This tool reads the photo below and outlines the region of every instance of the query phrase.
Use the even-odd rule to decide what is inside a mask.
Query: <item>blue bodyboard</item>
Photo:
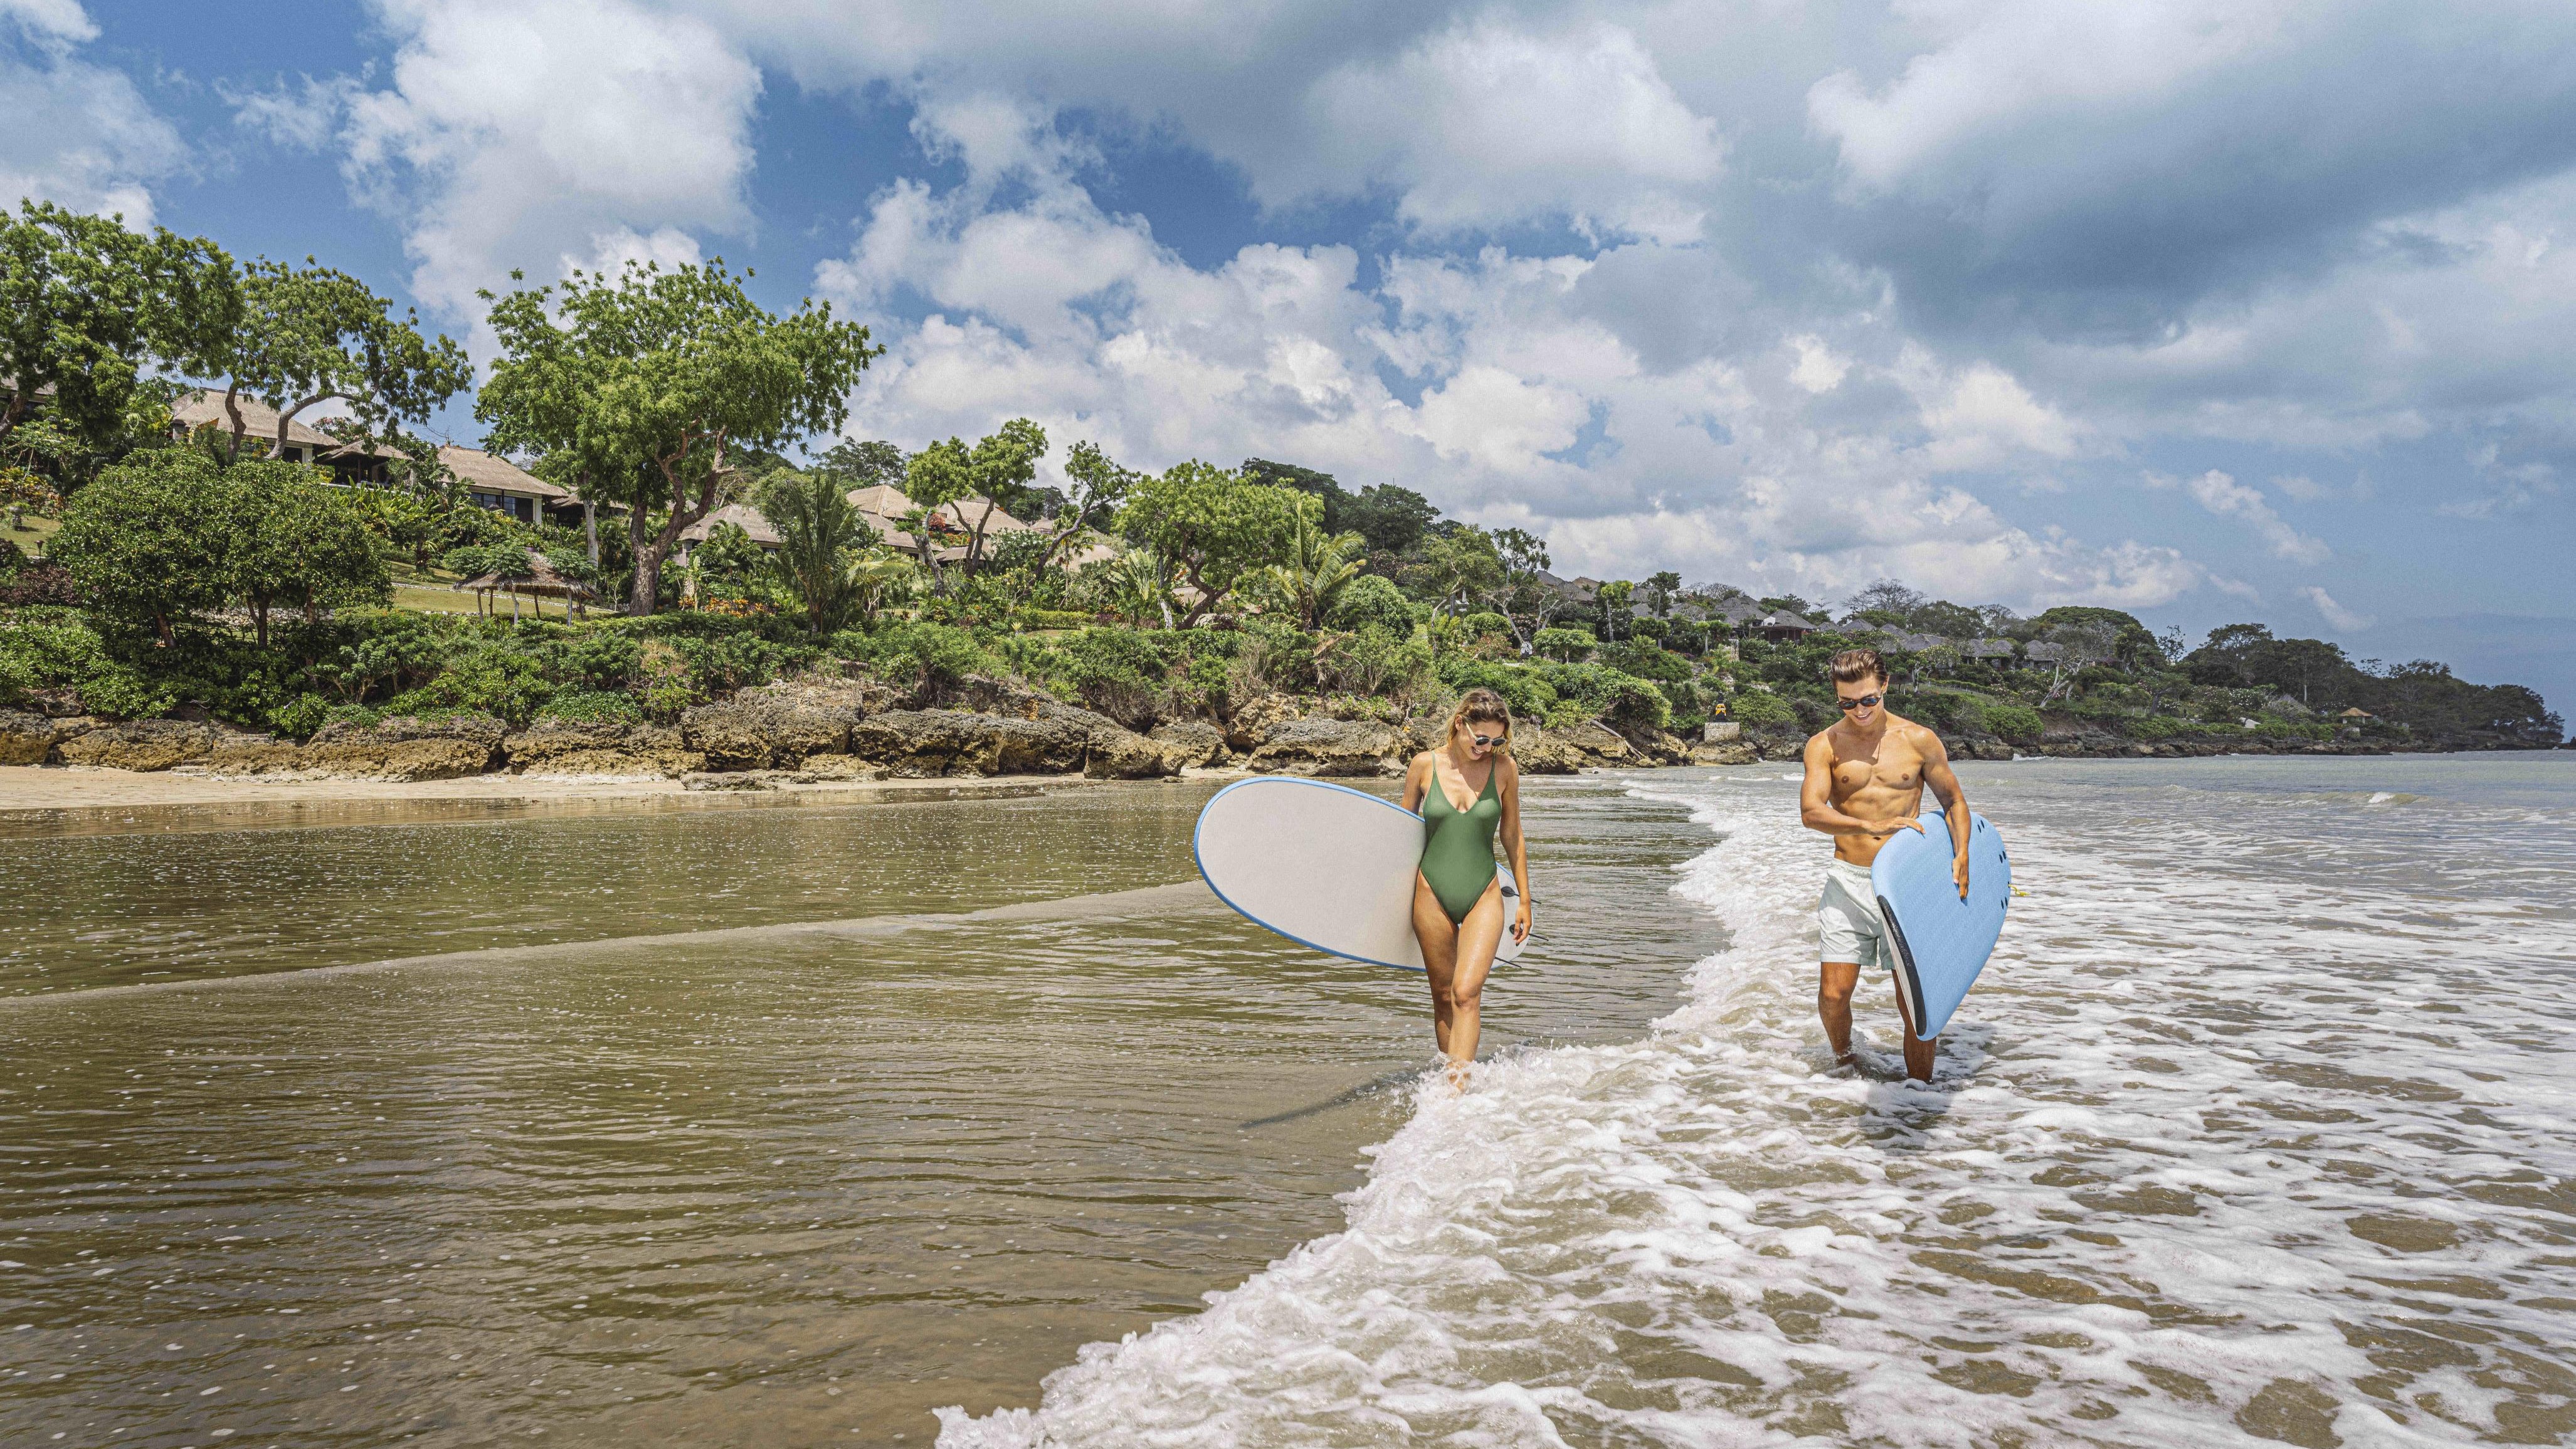
[[[2011,894],[2011,866],[2000,836],[1983,816],[1971,814],[1969,894],[1963,901],[1952,878],[1953,849],[1945,816],[1937,809],[1920,816],[1925,831],[1901,830],[1887,840],[1871,865],[1872,886],[1898,956],[1897,983],[1920,1040],[1930,1040],[1941,1033],[1979,975],[1998,942]]]

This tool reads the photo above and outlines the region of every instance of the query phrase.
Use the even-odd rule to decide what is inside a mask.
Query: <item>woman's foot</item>
[[[1446,1064],[1444,1072],[1446,1078],[1454,1091],[1463,1094],[1469,1085],[1472,1066],[1472,1062],[1452,1060]]]

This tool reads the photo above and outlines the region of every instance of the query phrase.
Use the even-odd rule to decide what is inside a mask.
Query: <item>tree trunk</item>
[[[591,499],[584,497],[582,501],[583,527],[589,564],[596,570],[600,560],[600,552],[596,518],[596,505]]]
[[[264,650],[269,643],[269,603],[264,600],[252,600],[248,605],[254,624],[256,646]]]
[[[630,543],[635,565],[635,574],[626,610],[630,617],[648,616],[655,610],[662,559],[661,553],[650,548],[647,522],[644,509],[638,505],[629,512]]]
[[[238,406],[238,382],[228,383],[223,400],[225,411],[231,425],[231,439],[226,458],[227,464],[237,460],[247,431],[247,424]]]
[[[284,457],[289,429],[292,419],[306,409],[332,399],[345,399],[346,395],[334,392],[316,395],[297,402],[290,408],[281,410],[275,436],[268,457],[273,461]]]

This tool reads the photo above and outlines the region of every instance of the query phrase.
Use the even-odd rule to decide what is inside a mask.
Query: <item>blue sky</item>
[[[1141,467],[1259,455],[1417,488],[1456,515],[1545,533],[1565,570],[1634,576],[1656,569],[1830,600],[1885,574],[1960,600],[2110,603],[2192,631],[2247,618],[2393,660],[2428,652],[2576,706],[2569,466],[2576,450],[2576,12],[2563,5],[2024,0],[1685,3],[959,5],[928,0],[402,0],[229,6],[0,0],[0,115],[0,190],[144,216],[249,254],[316,255],[366,276],[480,350],[475,288],[630,257],[727,257],[777,305],[815,294],[870,323],[890,349],[854,399],[852,431],[913,445],[1025,415]]]

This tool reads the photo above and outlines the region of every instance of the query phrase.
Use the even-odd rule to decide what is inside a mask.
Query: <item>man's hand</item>
[[[1892,835],[1900,829],[1911,828],[1920,833],[1924,833],[1924,827],[1918,818],[1906,817],[1878,822],[1873,825],[1867,833],[1875,835]]]
[[[1955,855],[1953,877],[1961,899],[1966,900],[1969,893],[1970,881],[1970,860],[1968,852],[1961,850]]]

